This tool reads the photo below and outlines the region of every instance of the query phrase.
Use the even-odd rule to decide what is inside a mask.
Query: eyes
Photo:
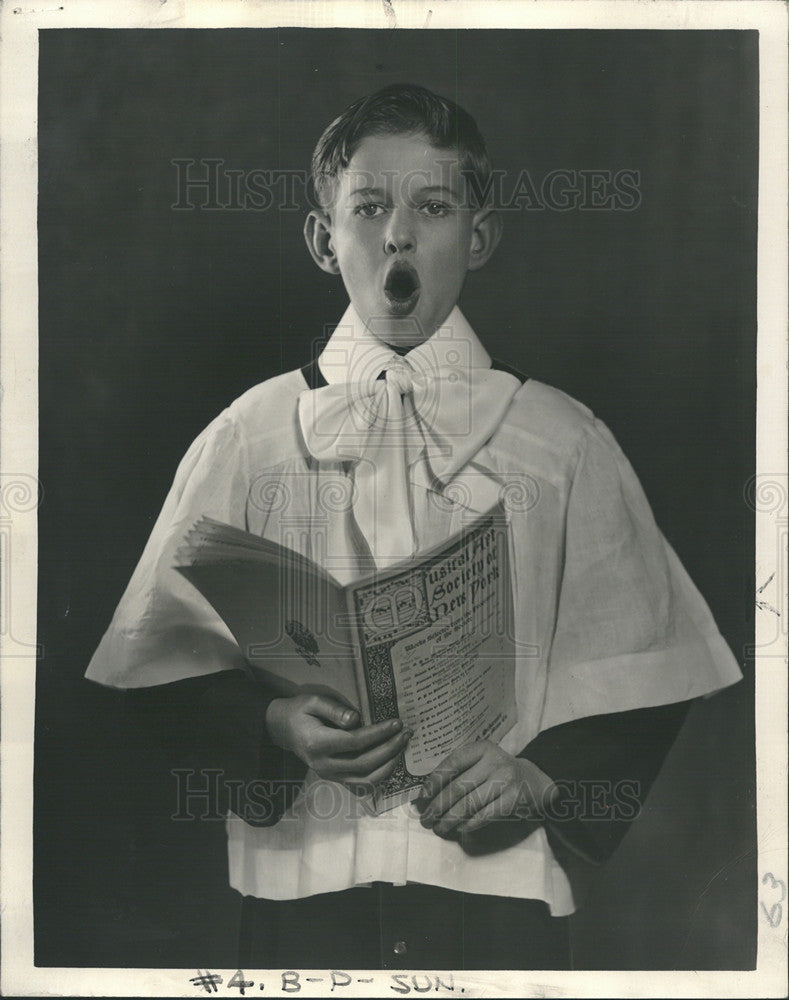
[[[443,202],[430,200],[418,206],[419,213],[430,218],[442,218],[447,216],[452,210],[451,206]],[[368,202],[355,207],[353,211],[354,215],[366,219],[373,219],[381,216],[388,210],[386,206],[379,203]]]
[[[381,204],[366,203],[356,207],[354,210],[354,215],[367,219],[371,219],[376,217],[384,212],[384,208]]]
[[[446,216],[450,211],[450,207],[443,202],[431,201],[420,206],[420,212],[433,218],[440,218]]]

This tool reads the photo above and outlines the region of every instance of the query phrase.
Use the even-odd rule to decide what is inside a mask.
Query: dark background
[[[40,32],[40,474],[45,495],[40,511],[39,639],[45,650],[38,669],[35,790],[35,953],[37,965],[233,967],[239,897],[227,887],[223,824],[171,822],[176,790],[165,759],[128,721],[119,694],[84,681],[83,672],[121,596],[186,446],[221,409],[250,385],[308,361],[311,343],[346,307],[342,285],[314,268],[301,239],[303,211],[176,211],[176,158],[221,157],[229,169],[303,169],[321,129],[354,98],[388,82],[415,81],[457,100],[477,118],[496,166],[513,178],[525,168],[537,185],[551,169],[640,170],[642,202],[635,211],[506,212],[504,240],[492,262],[468,281],[461,305],[492,354],[584,401],[611,427],[640,476],[659,523],[705,597],[745,672],[745,682],[695,706],[640,819],[602,875],[594,900],[573,919],[575,960],[578,968],[753,968],[755,958],[756,904],[752,667],[753,519],[742,492],[755,467],[755,397],[758,39],[755,32],[282,30]]]

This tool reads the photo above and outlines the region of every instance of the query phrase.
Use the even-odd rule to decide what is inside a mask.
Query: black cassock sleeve
[[[588,717],[553,727],[540,733],[519,755],[532,761],[558,785],[559,795],[547,811],[544,823],[551,847],[568,847],[588,863],[600,864],[612,854],[638,813],[685,719],[691,702],[681,702],[662,706]]]
[[[690,703],[683,703],[590,717],[559,725],[540,733],[519,755],[532,761],[559,785],[559,796],[547,813],[545,824],[552,846],[558,841],[587,861],[598,865],[611,854],[636,816],[682,724]],[[237,669],[157,686],[126,690],[126,700],[135,719],[164,750],[172,765],[197,770],[210,769],[221,773],[218,790],[240,789],[242,807],[245,801],[244,790],[255,784],[255,808],[242,808],[239,815],[253,826],[274,825],[299,793],[307,768],[299,758],[273,744],[265,726],[265,713],[275,695]],[[235,808],[228,797],[217,804],[220,809]]]
[[[145,688],[130,689],[125,692],[127,705],[133,718],[164,751],[172,766],[200,772],[209,770],[218,772],[216,812],[224,812],[230,807],[252,826],[269,826],[275,824],[300,792],[307,768],[299,758],[272,743],[265,725],[266,709],[275,696],[240,670],[229,670],[218,673]]]

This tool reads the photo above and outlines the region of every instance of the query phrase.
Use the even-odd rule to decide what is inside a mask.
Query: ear
[[[473,271],[479,269],[489,260],[496,248],[502,235],[503,225],[501,217],[495,209],[483,208],[476,212],[474,216],[471,244],[469,252],[468,269]]]
[[[313,210],[307,216],[304,227],[304,235],[307,247],[313,259],[319,267],[327,273],[337,275],[340,271],[334,250],[331,237],[331,223],[329,215],[317,210]]]

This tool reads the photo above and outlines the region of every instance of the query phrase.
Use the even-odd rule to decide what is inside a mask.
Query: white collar
[[[349,305],[318,359],[318,367],[329,385],[373,379],[399,355],[374,335],[360,318],[353,305]],[[425,374],[433,374],[440,368],[491,369],[491,358],[457,305],[443,323],[428,340],[409,351],[404,357],[412,368]]]

